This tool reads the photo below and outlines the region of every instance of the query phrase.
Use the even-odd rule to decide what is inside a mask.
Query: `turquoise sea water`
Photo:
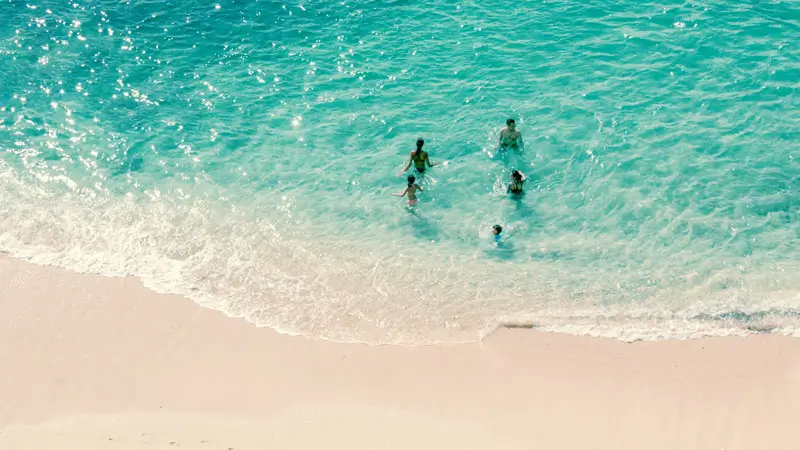
[[[340,341],[413,344],[473,341],[504,324],[627,339],[654,339],[769,331],[800,334],[800,4],[786,1],[611,2],[333,1],[230,1],[208,2],[5,0],[0,11],[0,250],[37,262],[110,275],[135,275],[157,290],[182,293],[204,305],[284,332]],[[406,180],[398,175],[419,136],[437,165],[419,181],[426,188],[413,212],[390,193],[403,191]],[[508,117],[515,117],[526,142],[525,152],[496,152],[497,134]],[[517,168],[528,176],[526,196],[515,200],[504,193],[510,170]],[[505,243],[495,246],[489,229],[497,222],[506,228]]]

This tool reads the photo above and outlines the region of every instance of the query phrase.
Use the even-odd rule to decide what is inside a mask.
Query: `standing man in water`
[[[523,145],[522,137],[520,132],[516,130],[516,124],[514,119],[509,118],[506,122],[507,127],[501,130],[499,137],[499,144],[501,149],[505,150],[511,148],[518,150],[522,149]]]
[[[428,152],[422,150],[424,143],[424,139],[419,138],[416,143],[417,148],[415,151],[411,151],[409,161],[401,173],[405,173],[410,167],[413,161],[416,171],[420,174],[424,174],[426,167],[432,167],[437,164],[430,161]]]

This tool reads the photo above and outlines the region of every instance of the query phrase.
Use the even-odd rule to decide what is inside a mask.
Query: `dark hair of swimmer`
[[[417,150],[421,150],[424,144],[424,140],[421,138],[419,138],[416,142]]]
[[[496,235],[501,233],[502,231],[502,227],[499,225],[495,225],[493,226],[494,234]]]
[[[412,175],[411,175],[407,177],[408,182],[408,186],[410,187],[414,185],[415,181],[415,177]]]
[[[522,179],[522,175],[518,170],[514,170],[511,175],[515,180],[519,181]]]
[[[515,120],[511,118],[509,118],[506,122],[507,125],[515,124]]]

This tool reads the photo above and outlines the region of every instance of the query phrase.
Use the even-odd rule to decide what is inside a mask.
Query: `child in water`
[[[408,205],[413,206],[419,202],[416,196],[417,191],[423,191],[424,189],[420,186],[415,183],[415,176],[411,175],[407,177],[408,184],[405,190],[401,193],[397,194],[397,193],[393,194],[393,195],[401,197],[408,195]]]
[[[492,232],[495,240],[498,244],[501,243],[502,236],[501,235],[502,231],[502,227],[497,224],[492,227]]]
[[[526,178],[519,170],[515,170],[510,174],[511,181],[508,186],[507,192],[514,194],[523,194],[523,185],[526,179]]]

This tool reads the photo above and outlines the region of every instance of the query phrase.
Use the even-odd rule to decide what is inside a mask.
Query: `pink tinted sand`
[[[156,294],[136,280],[77,274],[0,257],[0,434],[0,450],[168,449],[657,449],[800,449],[800,339],[768,335],[627,344],[611,340],[550,334],[527,330],[502,330],[481,343],[453,346],[397,347],[341,344],[284,336],[201,307],[180,296]]]

